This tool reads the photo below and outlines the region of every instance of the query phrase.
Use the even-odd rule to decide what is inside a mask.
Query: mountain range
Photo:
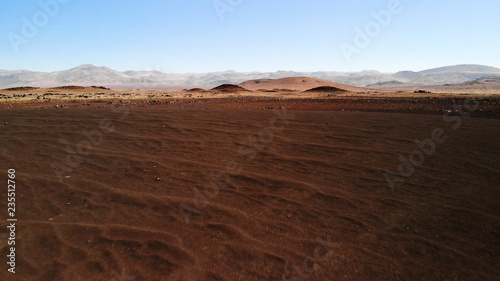
[[[25,70],[0,70],[0,88],[28,86],[37,87],[47,87],[71,85],[79,85],[86,86],[95,85],[104,86],[116,89],[160,89],[171,90],[197,87],[204,88],[211,88],[223,84],[239,84],[249,80],[262,79],[276,79],[290,77],[311,77],[354,86],[379,88],[397,86],[429,86],[461,83],[485,77],[500,76],[500,69],[489,66],[468,64],[442,67],[417,72],[411,71],[402,71],[395,73],[384,73],[374,70],[369,70],[358,72],[345,72],[329,71],[307,72],[284,71],[270,72],[242,72],[230,71],[206,73],[164,73],[156,70],[148,71],[117,71],[105,66],[98,66],[86,64],[68,70],[51,72],[40,72]]]

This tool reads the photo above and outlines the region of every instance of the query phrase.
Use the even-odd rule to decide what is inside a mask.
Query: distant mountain
[[[369,85],[366,87],[377,88],[378,88],[390,86],[400,86],[405,84],[403,82],[392,80],[394,81],[381,82]]]
[[[462,65],[448,66],[437,68],[422,71],[419,73],[426,74],[449,73],[492,73],[499,74],[500,76],[500,69],[494,67],[481,65],[465,64]]]
[[[414,81],[420,79],[424,76],[423,74],[419,72],[407,71],[401,71],[391,75],[397,80],[393,80],[395,81],[405,83],[409,83],[412,81]]]
[[[69,70],[63,71],[53,72],[55,82],[66,84],[67,83],[76,83],[78,84],[91,82],[96,83],[103,84],[114,83],[126,83],[130,81],[130,76],[126,75],[125,73],[119,72],[107,67],[97,67],[93,65],[82,65],[75,68]]]
[[[485,78],[481,78],[465,82],[454,84],[447,84],[440,86],[435,87],[435,88],[449,90],[447,89],[462,90],[496,90],[500,89],[500,77],[483,77]]]
[[[409,91],[424,90],[429,91],[433,93],[451,93],[494,94],[498,94],[500,90],[500,76],[491,76],[487,77],[484,77],[459,83],[454,83],[439,85],[421,85],[417,86],[388,83],[381,85],[372,85],[369,87],[374,88],[396,91],[402,90],[403,91]]]
[[[494,67],[479,65],[460,65],[443,67],[416,72],[410,71],[402,71],[392,74],[388,74],[373,70],[367,70],[359,72],[320,71],[314,72],[279,71],[275,72],[237,72],[233,70],[229,71],[206,73],[164,73],[160,71],[138,71],[130,70],[120,72],[104,66],[98,66],[86,64],[68,70],[52,72],[37,72],[26,70],[0,70],[0,88],[28,86],[45,87],[73,85],[80,85],[84,86],[99,85],[117,89],[178,89],[199,87],[208,89],[224,84],[239,84],[248,80],[267,79],[277,79],[289,77],[310,77],[338,83],[361,87],[375,87],[395,85],[405,85],[410,86],[456,84],[485,77],[500,76],[500,69]]]

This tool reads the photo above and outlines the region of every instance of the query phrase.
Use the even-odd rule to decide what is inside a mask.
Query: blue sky
[[[10,0],[0,3],[0,69],[26,69],[40,71],[54,71],[67,69],[83,64],[107,66],[117,70],[160,70],[164,72],[209,72],[229,70],[246,71],[275,71],[280,70],[313,71],[319,70],[354,71],[373,69],[388,72],[403,70],[421,70],[440,66],[469,63],[500,67],[500,56],[498,52],[500,44],[500,0],[444,0],[440,1],[420,0],[353,0],[349,1],[317,0],[167,0],[160,1],[116,0],[49,0],[33,1]],[[43,3],[52,4],[43,8]]]

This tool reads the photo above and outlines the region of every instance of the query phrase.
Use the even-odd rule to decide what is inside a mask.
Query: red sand
[[[0,274],[0,280],[282,280],[285,273],[292,280],[498,280],[500,259],[499,151],[500,119],[461,119],[463,124],[456,130],[440,116],[413,114],[313,111],[289,111],[294,119],[276,120],[274,111],[221,110],[181,110],[166,107],[147,110],[132,109],[129,114],[111,111],[111,107],[92,110],[69,109],[17,109],[0,111],[0,172],[4,183],[0,207],[6,219],[6,169],[16,168],[18,225],[17,234],[17,266],[15,275],[7,272],[6,264]],[[413,141],[429,138],[435,128],[442,128],[448,137],[405,182],[397,184],[393,194],[384,179],[384,172],[397,172],[399,154],[406,157],[417,148]],[[64,173],[60,183],[52,166],[53,162],[66,163],[66,157],[86,139],[81,130],[93,131],[97,137],[89,155],[77,160],[74,167]],[[210,192],[207,201],[195,200],[219,172],[227,183]],[[7,261],[8,249],[3,242],[0,260]],[[2,240],[7,238],[5,220],[2,224]],[[234,174],[226,178],[229,162]],[[102,130],[111,124],[115,131]],[[95,129],[104,134],[101,142]]]

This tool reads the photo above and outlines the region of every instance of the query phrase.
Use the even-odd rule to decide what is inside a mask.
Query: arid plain
[[[4,184],[0,208],[7,211],[7,169],[16,169],[16,204],[18,217],[16,243],[16,276],[1,270],[1,280],[338,280],[496,280],[500,274],[500,170],[500,97],[491,90],[483,93],[411,92],[392,89],[379,90],[313,82],[309,77],[285,81],[255,81],[245,85],[227,85],[211,90],[196,89],[180,91],[112,90],[104,88],[69,87],[45,89],[27,88],[0,90],[0,167]],[[0,253],[6,260],[10,248],[3,244]],[[2,241],[9,236],[3,222]]]

